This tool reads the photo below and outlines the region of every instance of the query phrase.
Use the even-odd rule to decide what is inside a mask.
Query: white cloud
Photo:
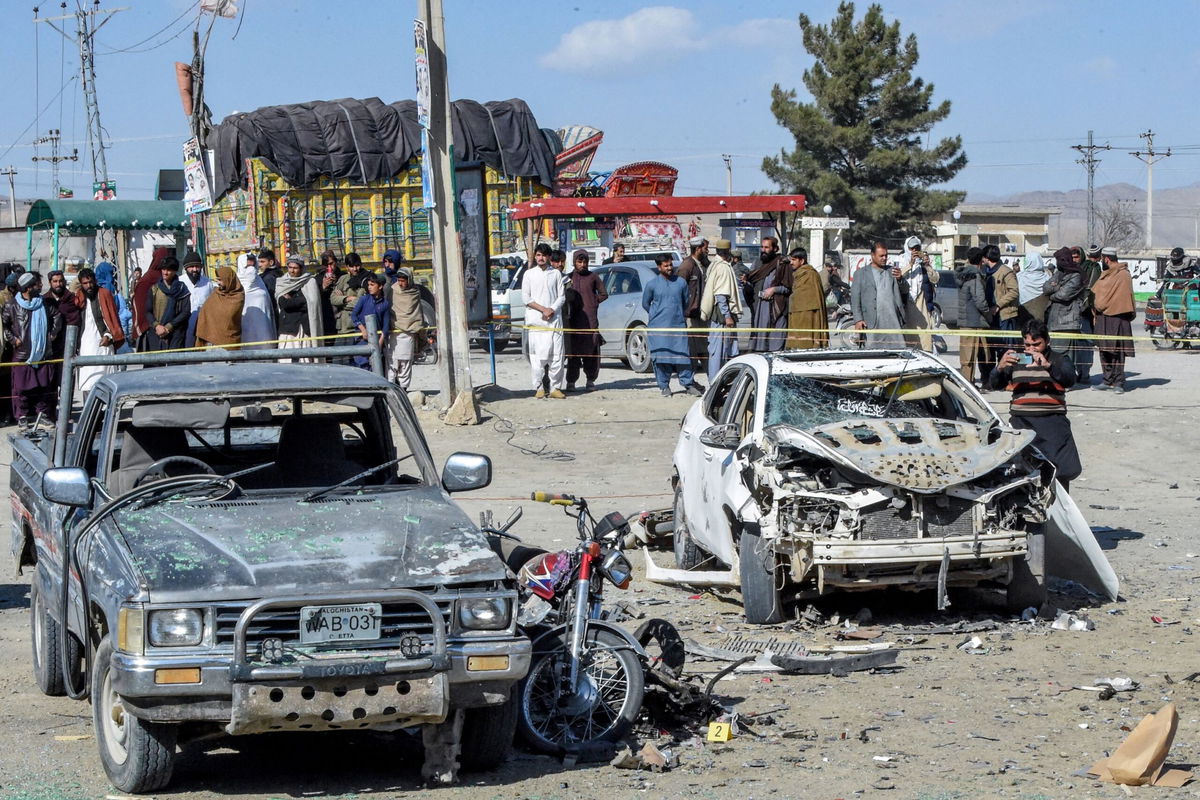
[[[705,31],[690,10],[667,6],[655,6],[641,9],[619,19],[594,20],[580,24],[563,34],[555,48],[541,57],[539,61],[542,66],[562,71],[594,74],[619,74],[634,68],[643,68],[649,63],[660,64],[724,44],[747,46],[761,44],[778,36],[779,26],[786,20],[770,19],[750,19],[737,24]]]

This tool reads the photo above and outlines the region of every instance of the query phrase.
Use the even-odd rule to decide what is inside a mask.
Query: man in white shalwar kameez
[[[260,343],[244,349],[274,349],[277,335],[273,321],[272,308],[275,299],[270,297],[257,268],[257,257],[253,254],[244,254],[238,257],[237,266],[238,279],[243,288],[245,295],[242,318],[241,342],[246,343]]]
[[[564,300],[562,275],[550,266],[551,249],[545,244],[538,244],[534,254],[534,265],[527,270],[522,280],[522,292],[525,305],[525,320],[532,382],[537,399],[547,396],[542,387],[543,372],[548,369],[550,386],[549,398],[565,399],[563,390],[565,377],[562,320],[561,311]]]

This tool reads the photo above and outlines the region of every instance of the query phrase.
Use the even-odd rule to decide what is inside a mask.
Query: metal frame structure
[[[75,369],[90,366],[147,367],[188,364],[244,362],[278,362],[281,358],[294,359],[325,359],[364,356],[369,358],[371,370],[381,376],[385,376],[382,352],[378,344],[378,327],[373,315],[366,318],[367,342],[359,345],[318,346],[281,350],[211,350],[180,352],[153,352],[118,355],[102,355],[82,356],[76,355],[79,333],[78,326],[67,327],[57,418],[53,450],[53,467],[62,466],[65,460],[71,404],[74,397]]]

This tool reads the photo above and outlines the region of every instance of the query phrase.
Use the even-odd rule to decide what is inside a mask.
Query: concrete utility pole
[[[1138,135],[1147,141],[1146,151],[1135,151],[1130,154],[1147,164],[1147,212],[1146,235],[1146,246],[1148,250],[1153,250],[1153,164],[1173,155],[1169,147],[1164,151],[1154,151],[1153,135],[1152,129]]]
[[[451,409],[446,421],[473,424],[479,422],[470,369],[466,303],[462,256],[458,234],[453,191],[453,136],[448,84],[443,5],[442,0],[417,0],[418,18],[428,32],[426,53],[428,66],[429,101],[429,122],[424,159],[423,180],[432,183],[424,189],[433,202],[429,212],[438,325],[439,384],[444,404]]]
[[[0,175],[8,176],[9,190],[10,214],[10,227],[17,227],[16,216],[16,209],[15,186],[14,179],[17,172],[11,165],[0,171]]]
[[[727,170],[727,196],[733,196],[733,189],[732,154],[721,154]]]
[[[1097,244],[1095,225],[1094,182],[1096,167],[1101,161],[1095,157],[1095,153],[1100,150],[1110,150],[1111,146],[1107,144],[1100,146],[1093,143],[1093,131],[1089,130],[1087,145],[1073,145],[1072,148],[1083,154],[1083,158],[1075,160],[1077,164],[1085,165],[1088,177],[1087,242],[1089,246]]]

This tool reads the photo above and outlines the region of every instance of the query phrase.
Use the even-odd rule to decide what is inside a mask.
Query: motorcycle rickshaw
[[[1200,339],[1200,276],[1190,269],[1188,272],[1157,279],[1159,286],[1154,297],[1148,299],[1145,314],[1145,328],[1156,348],[1162,349],[1191,348],[1190,340]]]

